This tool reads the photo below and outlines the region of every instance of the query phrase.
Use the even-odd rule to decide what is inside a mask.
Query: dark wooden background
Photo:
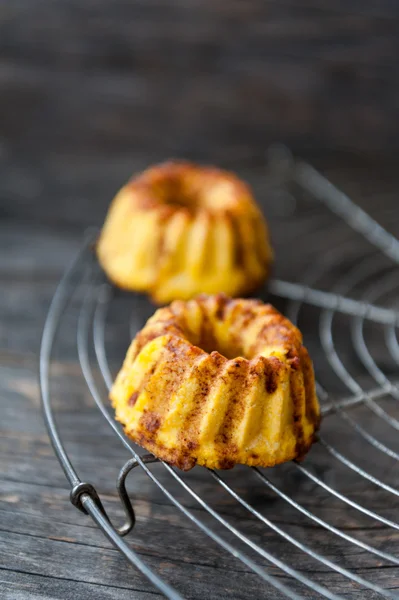
[[[399,5],[394,1],[234,0],[134,0],[130,2],[98,0],[0,0],[0,541],[0,597],[10,600],[45,598],[66,599],[157,598],[153,586],[129,567],[91,522],[69,504],[67,483],[50,447],[41,418],[37,378],[38,348],[45,315],[58,278],[78,248],[86,226],[101,223],[112,194],[131,173],[157,160],[180,156],[232,167],[251,182],[272,226],[272,234],[277,253],[276,274],[291,280],[300,279],[303,268],[313,260],[315,246],[323,241],[325,251],[351,236],[337,223],[292,251],[292,241],[299,232],[297,217],[268,195],[264,167],[267,145],[282,141],[315,164],[394,233],[398,234],[399,74]],[[134,549],[189,598],[269,598],[254,575],[219,551],[185,521],[139,471],[132,486],[138,522],[131,539]],[[112,515],[123,518],[114,489],[115,476],[126,456],[96,414],[77,364],[75,340],[76,309],[66,324],[55,367],[54,400],[68,450],[83,478],[94,482]],[[398,572],[325,535],[324,531],[299,517],[298,513],[235,470],[232,475],[245,497],[302,540],[342,564],[388,588],[398,587]],[[319,492],[289,466],[273,476],[296,499],[339,527],[390,552],[398,551],[398,535],[350,511],[331,497]],[[228,498],[204,482],[205,474],[196,469],[190,479],[222,512],[281,557],[347,598],[375,598],[374,594],[347,584],[241,513]],[[316,447],[308,461],[326,481],[394,520],[398,505],[348,472],[340,470]],[[330,420],[324,428],[333,438],[339,426],[341,444],[378,475],[397,485],[397,467],[359,449],[341,423]],[[120,338],[121,322],[113,335],[116,362],[120,361],[128,338]],[[317,334],[309,317],[307,339],[318,358]],[[205,518],[189,497],[180,496],[184,503]],[[141,301],[140,319],[152,309]],[[362,415],[376,433],[386,434]],[[324,374],[321,358],[317,369]]]
[[[399,52],[399,8],[393,0],[330,1],[206,0],[137,0],[130,2],[51,0],[2,0],[0,30],[1,73],[0,78],[0,108],[6,141],[28,152],[46,145],[48,152],[83,156],[100,150],[114,154],[126,152],[159,156],[176,153],[230,160],[260,160],[265,146],[272,139],[289,143],[295,150],[332,150],[385,151],[398,149],[398,126],[396,108],[399,103],[399,76],[397,67]]]

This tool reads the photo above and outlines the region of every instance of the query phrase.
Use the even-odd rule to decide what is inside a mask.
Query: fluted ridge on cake
[[[312,364],[298,329],[272,307],[255,300],[232,300],[223,295],[203,296],[187,302],[175,301],[170,307],[159,309],[133,341],[121,370],[111,391],[111,398],[118,419],[124,424],[127,435],[159,457],[183,469],[189,469],[197,463],[212,468],[229,468],[238,463],[261,466],[271,466],[304,455],[312,443],[319,423],[320,413],[315,388]]]
[[[266,223],[247,185],[231,173],[212,167],[203,167],[184,162],[170,162],[149,169],[123,187],[112,203],[97,246],[99,260],[110,279],[123,288],[148,292],[159,303],[165,303],[177,298],[189,299],[201,292],[210,293],[225,292],[233,296],[248,294],[262,283],[269,273],[272,255]]]

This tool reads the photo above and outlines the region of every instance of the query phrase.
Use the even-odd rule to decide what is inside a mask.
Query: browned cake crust
[[[111,393],[117,417],[125,426],[127,435],[165,461],[187,470],[197,463],[213,468],[229,468],[238,463],[267,466],[304,456],[312,443],[320,421],[320,413],[315,391],[313,368],[299,330],[273,307],[256,300],[233,300],[221,294],[215,296],[200,296],[189,302],[177,301],[168,307],[158,310],[134,340]]]
[[[227,209],[238,214],[243,214],[244,204],[249,200],[251,205],[252,195],[249,186],[233,173],[213,166],[201,166],[185,161],[175,161],[171,160],[147,169],[139,175],[132,178],[127,187],[139,192],[138,206],[150,209],[163,205],[166,212],[172,212],[176,210],[184,210],[191,213],[203,207],[212,213],[224,213]],[[214,185],[221,183],[230,185],[229,193],[222,205],[208,200],[207,193]]]
[[[188,299],[202,292],[211,293],[226,292],[233,296],[250,294],[265,280],[269,273],[272,257],[266,223],[255,201],[248,185],[232,173],[210,166],[201,166],[183,161],[171,161],[150,168],[127,183],[114,199],[100,237],[97,249],[100,262],[112,281],[123,288],[149,292],[156,302],[163,303],[176,299]]]

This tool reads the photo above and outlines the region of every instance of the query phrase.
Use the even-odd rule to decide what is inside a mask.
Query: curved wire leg
[[[133,529],[136,520],[134,509],[126,489],[126,479],[129,473],[140,464],[136,458],[132,458],[127,461],[121,469],[118,476],[116,488],[126,515],[126,521],[122,526],[118,527],[113,526],[111,521],[105,509],[95,488],[92,484],[85,482],[81,482],[74,486],[70,493],[70,497],[71,503],[83,513],[88,514],[83,502],[84,496],[91,498],[103,515],[112,526],[115,532],[122,537],[126,535]],[[141,460],[146,464],[158,462],[157,458],[151,454],[141,456]]]

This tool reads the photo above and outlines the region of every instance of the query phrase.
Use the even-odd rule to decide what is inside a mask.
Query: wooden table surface
[[[282,141],[309,159],[391,232],[399,236],[397,151],[399,136],[397,113],[399,85],[398,54],[399,15],[397,2],[374,0],[326,2],[189,0],[107,1],[6,0],[0,3],[0,595],[5,600],[63,599],[67,600],[146,599],[161,597],[152,584],[130,567],[89,518],[76,510],[69,502],[69,486],[50,445],[42,419],[38,381],[38,353],[43,324],[59,278],[80,247],[87,226],[100,226],[113,194],[130,175],[152,162],[177,155],[234,168],[251,183],[270,223],[276,255],[275,277],[300,282],[307,268],[334,249],[339,255],[338,263],[317,282],[327,290],[371,248],[359,236],[304,197],[296,207],[290,194],[278,195],[265,176],[265,150],[272,141]],[[239,561],[221,550],[176,510],[144,473],[137,469],[129,476],[129,488],[138,520],[128,539],[137,554],[187,598],[212,600],[280,597]],[[94,484],[115,524],[124,517],[115,489],[116,474],[129,456],[100,417],[83,378],[76,347],[77,319],[83,294],[79,290],[63,320],[51,373],[51,397],[63,441],[81,479]],[[308,519],[243,468],[226,473],[226,480],[277,526],[337,564],[389,590],[399,590],[399,567],[325,531],[320,524]],[[248,514],[201,469],[196,467],[186,479],[221,514],[263,548],[344,598],[371,600],[380,596],[336,574]],[[359,513],[300,474],[292,464],[267,473],[274,483],[306,508],[344,533],[399,557],[399,532]],[[397,520],[399,499],[343,467],[318,444],[304,463],[326,484],[388,519]],[[324,419],[322,434],[366,470],[397,489],[399,481],[397,462],[365,442],[343,421],[333,416]],[[133,307],[138,328],[153,309],[147,301],[118,293],[105,337],[114,369],[119,366],[129,340],[127,323]],[[154,472],[193,514],[254,558],[272,574],[308,598],[319,597],[225,533],[183,489],[172,482],[160,465],[153,465]],[[319,312],[305,309],[300,320],[322,384],[339,396],[351,394],[326,363],[318,334]],[[348,341],[350,320],[336,317],[333,324],[340,355],[364,385],[373,385]],[[379,439],[398,453],[397,431],[360,405],[352,414]],[[394,378],[398,370],[389,359],[380,328],[367,327],[367,340],[384,372]],[[399,418],[397,403],[387,400],[383,405],[392,417]],[[284,311],[288,305],[273,296],[269,297]]]

